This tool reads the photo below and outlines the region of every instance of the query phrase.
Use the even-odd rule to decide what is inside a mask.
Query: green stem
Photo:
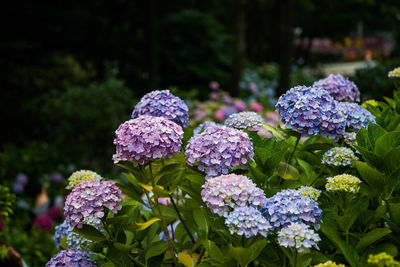
[[[203,256],[205,252],[205,250],[206,249],[202,248],[198,259],[195,265],[195,266],[199,264],[200,263]]]
[[[295,250],[294,260],[294,264],[293,267],[296,267],[297,266],[297,262],[298,254],[297,250]]]
[[[167,241],[172,258],[175,266],[178,266],[178,263],[176,257],[176,253],[174,249],[172,241],[170,237],[168,229],[166,226],[165,219],[161,211],[160,205],[159,205],[158,201],[158,197],[153,191],[154,204],[156,207],[158,211],[161,222],[161,224],[164,234],[166,235]],[[152,170],[152,166],[149,162],[150,178],[151,182],[154,190],[155,187],[155,183],[153,174]]]
[[[320,177],[324,172],[326,169],[327,168],[325,164],[320,172],[311,184],[310,186],[313,186],[314,184]]]
[[[389,205],[388,199],[383,199],[385,203],[387,211],[389,215],[390,219],[394,218],[392,216],[392,215]]]
[[[189,229],[180,213],[177,206],[174,201],[173,197],[170,194],[169,197],[174,208],[182,224],[189,236],[193,244],[195,243],[195,240]]]
[[[297,147],[301,137],[301,135],[298,135],[295,145],[290,155],[287,163],[288,163],[289,165],[291,160],[294,155],[294,153]]]
[[[242,235],[242,239],[241,240],[243,248],[244,246],[245,248],[245,239],[244,235]]]

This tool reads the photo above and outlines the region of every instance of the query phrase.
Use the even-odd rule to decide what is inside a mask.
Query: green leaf
[[[205,232],[206,238],[208,235],[210,225],[209,221],[209,217],[206,213],[203,207],[193,211],[193,218],[194,220],[201,230],[204,230]]]
[[[355,161],[355,166],[361,177],[361,178],[369,184],[373,190],[381,191],[384,185],[384,174],[371,167],[365,163],[360,161]]]
[[[305,185],[311,185],[311,184],[314,180],[314,173],[312,169],[312,166],[307,162],[301,159],[297,158],[296,158],[299,165],[305,175],[306,178]]]
[[[256,241],[249,247],[251,252],[250,259],[249,259],[251,263],[253,261],[258,257],[265,247],[267,243],[266,239],[261,239]]]
[[[100,242],[107,239],[106,238],[99,230],[98,230],[94,227],[93,226],[84,224],[81,229],[76,227],[73,229],[73,233],[74,232],[86,238],[86,239],[98,242]]]
[[[333,144],[323,143],[311,143],[313,144],[308,144],[303,146],[300,150],[301,151],[313,151],[311,152],[318,151],[326,151],[335,146]]]
[[[390,174],[397,170],[400,166],[400,148],[396,148],[388,150],[387,151],[387,152],[383,158],[384,166],[385,173]]]
[[[376,141],[382,136],[386,133],[385,129],[380,126],[376,124],[370,123],[368,127],[368,136],[369,140],[372,145],[372,147],[375,147],[376,145]]]
[[[280,162],[278,165],[277,169],[279,176],[286,180],[296,180],[298,179],[300,175],[297,169],[293,166],[289,164],[284,162]]]
[[[188,254],[183,252],[179,252],[181,253],[178,253],[178,261],[182,263],[186,267],[193,267],[195,266],[197,261],[199,257],[199,254],[194,253],[192,254]]]
[[[386,228],[377,228],[368,232],[358,243],[356,247],[356,250],[360,252],[373,243],[384,237],[392,232],[390,229]]]
[[[367,149],[358,145],[355,145],[356,149],[359,151],[362,156],[363,159],[370,165],[371,165],[379,170],[382,170],[383,168],[383,162],[381,158],[376,154],[367,150]]]
[[[250,248],[238,247],[233,247],[231,244],[229,247],[229,255],[235,259],[240,265],[240,266],[245,267],[249,264],[251,260],[250,261],[251,252]]]
[[[213,241],[207,240],[202,240],[202,243],[210,257],[212,259],[222,263],[224,262],[224,256],[220,249],[219,249]]]
[[[145,256],[146,260],[152,257],[159,255],[163,253],[167,250],[168,246],[167,242],[163,241],[157,241],[159,242],[155,242],[151,244],[150,243],[149,249],[146,251]]]
[[[400,145],[400,132],[389,132],[380,137],[376,142],[375,149],[376,154],[377,154],[382,157],[390,150],[393,148],[399,147]]]
[[[263,128],[269,132],[278,140],[284,140],[285,138],[282,133],[281,133],[275,128],[274,127],[267,124],[262,124]]]
[[[68,248],[67,241],[67,236],[65,236],[60,239],[60,244],[63,249],[67,249]]]
[[[252,162],[248,165],[249,167],[250,173],[251,173],[254,178],[254,179],[258,185],[263,184],[268,177],[263,173],[255,166],[254,162]]]

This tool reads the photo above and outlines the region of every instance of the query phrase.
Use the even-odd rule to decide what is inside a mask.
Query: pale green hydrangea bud
[[[88,170],[78,170],[80,171],[75,171],[68,179],[68,184],[66,188],[66,189],[71,190],[82,181],[93,180],[101,180],[102,178],[100,175],[95,172]]]

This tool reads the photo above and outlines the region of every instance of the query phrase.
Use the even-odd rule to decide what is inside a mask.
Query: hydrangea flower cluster
[[[350,146],[352,146],[357,145],[356,134],[355,132],[346,132],[343,136],[345,143],[349,145]]]
[[[358,160],[354,153],[351,149],[344,147],[335,147],[328,150],[328,151],[323,154],[322,160],[322,164],[326,164],[332,166],[349,166],[353,164],[355,160]]]
[[[52,257],[48,263],[47,261],[46,267],[60,267],[64,266],[73,267],[79,267],[83,266],[88,267],[93,267],[97,266],[95,261],[90,258],[90,253],[72,248],[64,250],[62,250]]]
[[[357,131],[361,129],[362,128],[367,128],[370,122],[375,123],[375,116],[373,115],[367,110],[360,105],[356,103],[342,102],[344,103],[339,103],[340,107],[341,111],[342,110],[346,117],[346,127],[352,128],[356,130]]]
[[[352,175],[346,174],[343,174],[339,175],[335,175],[337,176],[327,178],[326,190],[329,191],[335,192],[336,191],[342,191],[346,192],[357,193],[358,192],[360,188],[359,184],[361,183],[360,179]]]
[[[71,232],[72,228],[67,220],[64,220],[61,224],[56,226],[55,229],[54,237],[53,237],[55,242],[58,249],[63,249],[63,247],[61,245],[60,241],[63,237],[68,236],[69,233]]]
[[[66,188],[67,189],[72,189],[81,182],[83,181],[92,180],[101,180],[102,178],[100,175],[95,172],[88,170],[78,170],[80,171],[75,171],[68,179],[68,184]]]
[[[261,236],[267,237],[268,232],[271,230],[271,226],[267,219],[263,217],[260,211],[253,207],[241,206],[243,207],[238,207],[233,210],[226,219],[225,222],[229,229],[231,234],[235,233],[239,235],[243,235],[247,238],[254,236],[258,234],[263,235]]]
[[[140,117],[142,115],[148,115],[156,117],[163,117],[169,120],[174,122],[184,128],[188,127],[188,121],[189,117],[188,112],[188,108],[184,101],[170,93],[170,90],[157,90],[149,93],[143,96],[139,103],[137,103],[133,111],[132,116],[133,119]]]
[[[309,186],[302,186],[298,189],[297,190],[298,192],[305,197],[307,197],[313,199],[315,201],[317,201],[321,193],[321,190],[319,190],[313,187]]]
[[[345,265],[343,264],[338,264],[334,262],[330,261],[326,261],[328,262],[317,264],[318,265],[313,265],[313,267],[345,267]]]
[[[198,169],[205,172],[208,178],[228,173],[229,169],[237,166],[246,167],[247,161],[253,158],[254,154],[252,144],[247,134],[239,130],[224,126],[213,126],[207,128],[201,133],[194,136],[190,139],[186,148],[185,154],[189,165],[193,166],[196,161],[199,163]]]
[[[116,137],[113,142],[116,146],[116,153],[113,157],[115,163],[126,160],[131,160],[141,165],[145,164],[155,159],[164,157],[165,156],[171,157],[176,153],[180,151],[183,135],[183,131],[181,127],[175,123],[162,117],[154,117],[145,115],[138,118],[129,120],[120,125],[116,132]]]
[[[47,215],[38,215],[34,220],[34,224],[40,228],[46,230],[51,231],[53,226],[53,222],[51,218]]]
[[[121,205],[117,203],[121,201],[121,190],[111,181],[88,180],[80,183],[75,187],[67,197],[64,208],[65,219],[69,221],[71,226],[81,228],[84,223],[84,218],[93,217],[102,218],[104,215],[104,207],[106,207],[116,214],[121,209]]]
[[[259,189],[248,177],[241,175],[229,174],[227,175],[222,175],[208,180],[202,187],[201,195],[203,200],[211,211],[221,216],[227,217],[229,212],[234,208],[246,206],[255,207],[262,205],[266,200],[263,190]]]
[[[213,121],[206,121],[204,122],[194,129],[193,134],[194,132],[194,135],[198,134],[205,129],[211,126],[221,125],[219,124],[218,124]]]
[[[346,123],[346,117],[339,105],[325,90],[313,87],[298,86],[291,89],[280,97],[276,106],[276,110],[279,114],[279,117],[285,125],[285,127],[290,128],[299,132],[304,137],[311,135],[321,135],[337,141],[340,136],[344,134]]]
[[[388,73],[388,77],[391,78],[399,78],[400,76],[400,67],[398,67],[394,69]]]
[[[385,252],[381,252],[381,253],[374,255],[369,255],[367,262],[372,265],[375,266],[381,267],[381,266],[400,267],[400,262],[394,260],[393,256],[390,255]]]
[[[231,115],[226,119],[225,124],[226,126],[238,129],[255,129],[261,127],[264,122],[263,118],[261,116],[254,112],[239,112],[241,113],[236,113]]]
[[[314,82],[313,86],[316,87],[321,88],[327,91],[334,98],[339,101],[360,101],[360,93],[355,83],[351,81],[339,74],[330,74],[328,77]]]
[[[87,250],[91,242],[92,244],[93,242],[94,241],[88,240],[82,236],[76,233],[72,232],[73,229],[71,228],[67,235],[67,239],[66,242],[68,247],[71,248],[75,248],[81,250]],[[101,223],[100,219],[94,217],[90,217],[88,218],[84,218],[83,223],[94,227],[98,230],[104,233],[104,229]]]
[[[284,227],[292,223],[303,223],[316,226],[317,228],[321,219],[322,211],[319,207],[317,202],[308,197],[304,197],[301,193],[296,190],[291,189],[287,189],[280,192],[276,194],[272,197],[267,199],[264,206],[262,210],[263,214],[270,222],[274,228],[279,228]]]
[[[301,253],[314,247],[319,250],[319,248],[317,243],[321,240],[318,234],[314,232],[314,230],[309,228],[309,225],[301,223],[291,223],[291,224],[281,229],[278,233],[278,241],[281,246],[288,248],[292,248],[296,249],[300,253]]]

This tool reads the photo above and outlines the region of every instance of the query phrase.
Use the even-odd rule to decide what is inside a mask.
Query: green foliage
[[[0,216],[2,217],[0,220],[0,222],[5,219],[8,219],[9,216],[13,214],[13,206],[16,198],[15,195],[10,192],[9,188],[8,188],[4,186],[0,185]]]

